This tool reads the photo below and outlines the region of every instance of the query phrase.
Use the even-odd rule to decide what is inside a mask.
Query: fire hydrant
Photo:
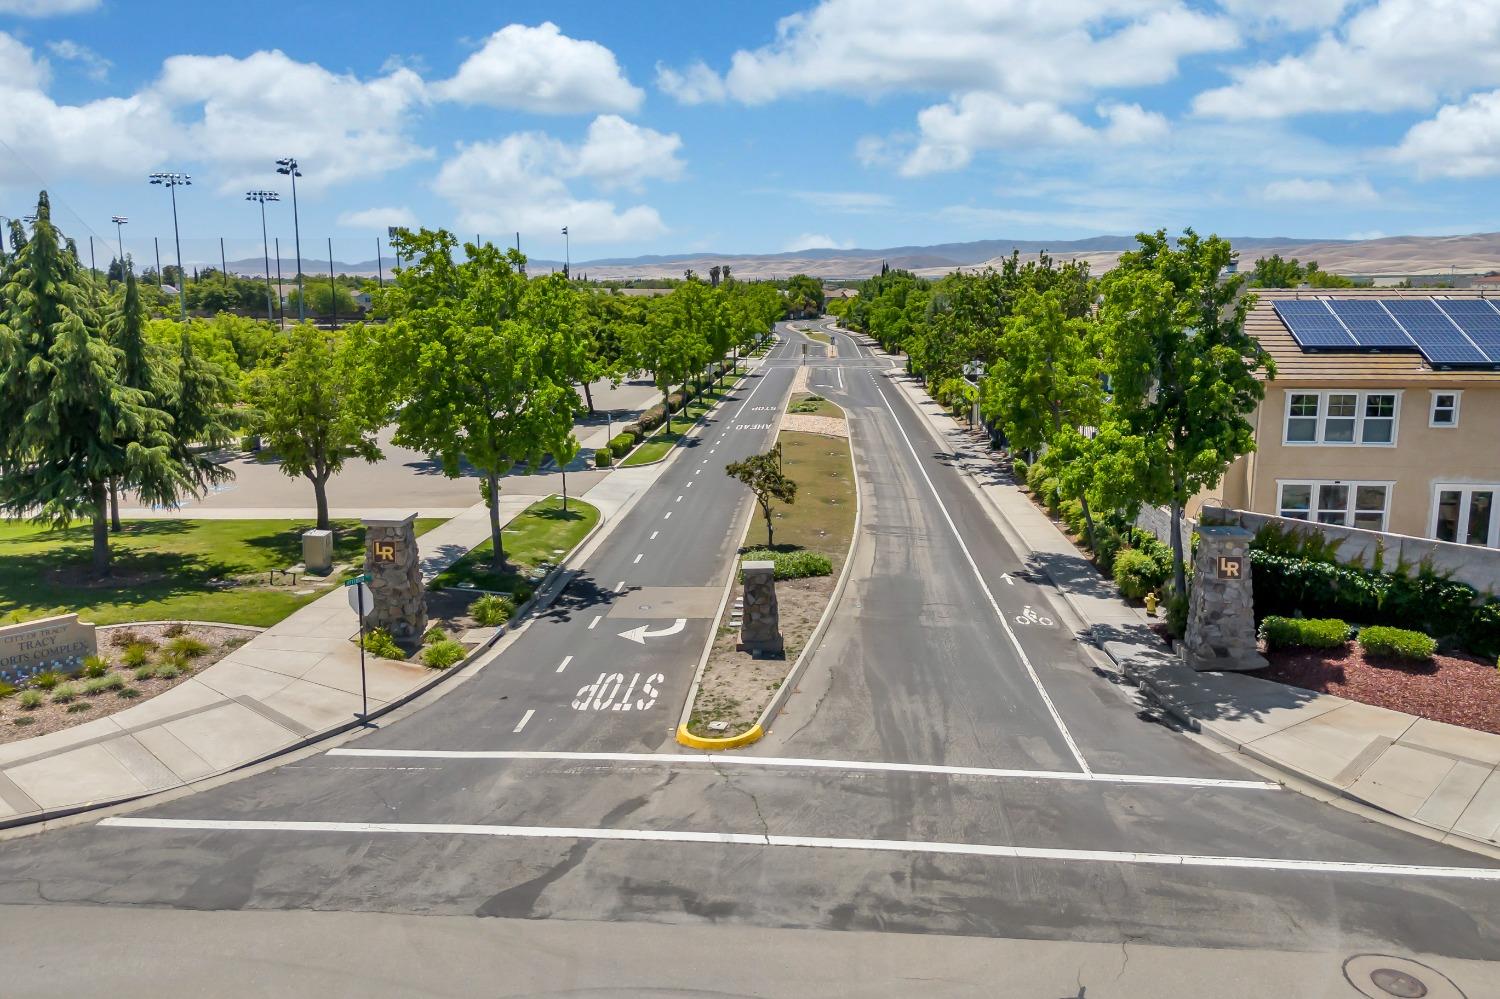
[[[1158,598],[1154,592],[1148,592],[1144,599],[1147,615],[1155,618],[1158,604]]]

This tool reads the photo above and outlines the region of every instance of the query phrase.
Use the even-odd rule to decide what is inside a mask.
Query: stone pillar
[[[1185,663],[1200,671],[1245,671],[1264,668],[1268,661],[1257,652],[1249,548],[1253,533],[1238,526],[1199,525],[1200,544],[1195,559],[1188,620],[1183,652]]]
[[[779,631],[779,615],[774,576],[774,563],[770,561],[746,561],[742,563],[743,585],[743,619],[738,649],[755,655],[768,654],[781,654],[784,650],[784,643]]]
[[[399,642],[418,642],[427,629],[424,589],[414,528],[415,513],[401,520],[363,520],[366,529],[365,572],[372,578],[369,584],[374,604],[366,619],[366,628],[384,628]]]

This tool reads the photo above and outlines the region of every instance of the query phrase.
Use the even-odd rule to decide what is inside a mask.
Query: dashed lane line
[[[535,709],[528,709],[514,728],[512,733],[520,733],[525,727],[535,713]]]
[[[573,659],[573,655],[568,655],[561,661],[560,665],[556,668],[555,673],[562,673]]]

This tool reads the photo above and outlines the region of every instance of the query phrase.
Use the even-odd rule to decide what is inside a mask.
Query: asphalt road
[[[1471,998],[1498,993],[1473,962],[1500,957],[1499,863],[1435,844],[1270,784],[1182,734],[1144,719],[1130,695],[1098,672],[1047,589],[1034,580],[897,388],[886,362],[841,335],[838,358],[813,364],[809,384],[847,408],[861,477],[863,516],[850,580],[827,633],[768,739],[731,761],[681,751],[670,736],[710,620],[676,610],[701,608],[724,578],[748,497],[722,474],[722,462],[765,445],[790,382],[801,339],[792,335],[592,554],[563,599],[489,666],[426,708],[329,752],[124,816],[145,825],[86,825],[0,843],[0,943],[13,983],[49,995],[46,949],[25,950],[26,913],[39,904],[86,921],[97,906],[130,907],[131,923],[100,919],[149,953],[179,908],[306,922],[308,910],[385,915],[367,942],[340,937],[347,962],[380,963],[379,943],[414,915],[551,920],[543,931],[464,934],[465,939],[513,954],[528,975],[539,947],[565,969],[550,987],[494,994],[739,994],[834,995],[808,947],[846,956],[868,931],[934,937],[927,961],[867,964],[859,995],[939,994],[912,978],[941,980],[939,936],[1010,941],[1009,960],[1029,965],[971,995],[1345,995],[1337,969],[1357,951],[1419,957],[1454,978]],[[1082,960],[1090,945],[1153,950],[1161,975],[1141,981]],[[601,968],[622,924],[696,924],[691,935],[640,930],[634,957]],[[745,942],[778,927],[813,933],[750,970]],[[235,937],[219,916],[204,927],[228,967],[239,967],[256,941]],[[309,961],[293,948],[261,959],[282,992]],[[463,948],[436,949],[453,966],[433,978],[458,995]],[[681,615],[683,630],[637,645],[619,632],[671,628]],[[564,929],[573,922],[601,928],[597,952]],[[984,984],[954,951],[954,983]],[[326,982],[326,959],[304,980]],[[1292,953],[1257,980],[1253,969]],[[914,950],[904,935],[891,954]]]

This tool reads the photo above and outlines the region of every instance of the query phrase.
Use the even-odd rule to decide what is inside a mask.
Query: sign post
[[[366,614],[373,604],[372,596],[367,585],[371,578],[369,574],[362,574],[345,582],[344,586],[348,589],[349,604],[356,612],[359,620],[360,638],[359,643],[360,657],[362,709],[360,717],[363,724],[368,725],[368,705],[365,648],[365,629],[364,622]]]

